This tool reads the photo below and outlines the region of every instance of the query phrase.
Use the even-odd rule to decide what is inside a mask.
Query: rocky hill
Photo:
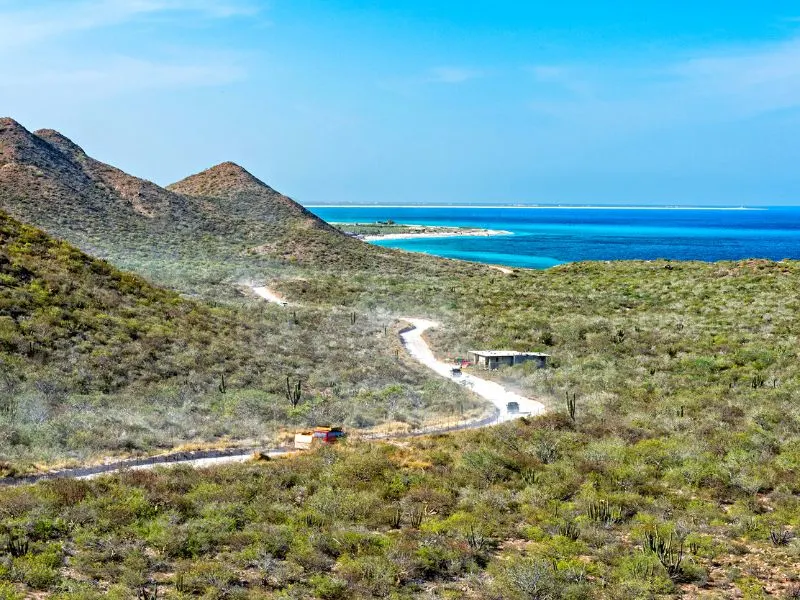
[[[303,221],[305,226],[321,229],[331,232],[336,231],[296,202],[278,192],[235,163],[225,162],[168,186],[167,189],[185,196],[207,199],[215,209],[246,219],[270,223],[292,223],[296,221]]]
[[[78,146],[54,130],[41,130],[33,134],[11,118],[0,119],[0,207],[17,217],[91,250],[113,246],[114,230],[125,230],[127,243],[152,242],[154,233],[169,230],[195,230],[203,226],[202,213],[192,200],[166,190],[150,182],[134,177],[90,157]]]
[[[234,163],[223,163],[164,188],[90,157],[79,146],[58,132],[47,128],[32,133],[11,118],[0,119],[0,208],[14,217],[42,229],[120,267],[141,274],[156,283],[193,294],[217,297],[229,296],[236,282],[264,278],[285,278],[295,283],[301,278],[316,280],[322,271],[338,280],[348,271],[402,277],[411,272],[436,278],[444,272],[486,272],[487,268],[373,246],[345,235]]]
[[[149,181],[135,177],[89,156],[79,146],[57,131],[45,129],[32,133],[11,118],[0,119],[0,208],[12,215],[73,243],[90,252],[132,269],[130,257],[137,254],[147,263],[149,254],[179,256],[202,251],[220,262],[232,259],[248,249],[255,250],[251,254],[280,260],[313,261],[321,255],[335,259],[342,244],[354,251],[362,246],[328,225],[295,202],[271,188],[237,165],[224,163],[188,178],[165,189]]]
[[[278,192],[235,163],[225,162],[168,186],[167,189],[199,202],[207,218],[238,223],[243,229],[234,235],[239,240],[243,234],[251,238],[254,232],[261,236],[260,243],[251,248],[255,253],[300,262],[313,262],[324,257],[326,262],[335,261],[342,247],[357,251],[361,245],[335,229],[290,198]]]

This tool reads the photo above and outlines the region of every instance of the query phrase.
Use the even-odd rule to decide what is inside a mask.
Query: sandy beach
[[[503,230],[471,229],[440,227],[425,227],[426,231],[402,233],[395,233],[379,235],[364,235],[356,236],[360,239],[366,241],[392,240],[427,238],[468,237],[485,237],[494,236],[513,235],[513,232]]]

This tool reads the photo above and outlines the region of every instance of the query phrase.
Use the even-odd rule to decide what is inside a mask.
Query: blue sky
[[[668,2],[565,0],[559,2],[287,0],[0,0],[0,111],[32,129],[48,126],[62,131],[96,157],[164,185],[224,160],[236,161],[279,190],[304,203],[503,202],[772,205],[800,203],[800,7],[796,2]]]

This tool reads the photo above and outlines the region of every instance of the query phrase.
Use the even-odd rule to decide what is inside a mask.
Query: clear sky
[[[92,155],[163,185],[228,159],[236,161],[277,189],[304,203],[502,202],[773,205],[800,204],[800,5],[795,1],[722,1],[562,0],[551,2],[492,0],[0,0],[0,114],[16,118],[29,128],[55,127]]]

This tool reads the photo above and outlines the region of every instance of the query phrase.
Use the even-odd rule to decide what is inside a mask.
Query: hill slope
[[[290,225],[300,222],[307,226],[335,233],[335,230],[296,202],[278,192],[235,163],[225,162],[197,174],[188,177],[167,187],[168,190],[187,196],[208,199],[215,209],[250,220],[278,224]]]
[[[233,254],[263,241],[287,238],[293,229],[315,228],[337,238],[344,237],[292,201],[282,196],[239,167],[226,163],[182,182],[171,191],[91,158],[76,144],[58,132],[47,129],[31,133],[13,119],[0,119],[0,207],[17,217],[104,256],[113,256],[138,249],[179,249],[190,245],[195,252],[199,240],[204,240],[212,251]]]
[[[45,129],[32,133],[11,118],[0,119],[0,208],[15,217],[43,229],[121,267],[140,273],[157,283],[194,294],[217,297],[231,296],[233,285],[241,280],[265,278],[314,279],[321,271],[340,276],[348,272],[402,277],[411,272],[430,277],[453,271],[487,272],[485,268],[377,247],[350,238],[233,163],[224,163],[164,188],[89,157],[78,145],[54,130]]]
[[[365,317],[349,325],[349,314],[298,308],[291,317],[278,307],[214,308],[165,291],[0,213],[0,463],[7,460],[27,469],[31,459],[52,463],[66,459],[168,448],[184,442],[212,442],[216,440],[268,440],[279,426],[290,421],[299,426],[324,422],[367,425],[391,418],[420,419],[438,403],[452,403],[459,393],[444,387],[432,389],[420,403],[419,392],[428,376],[395,360],[395,334],[382,332],[384,323]],[[295,411],[284,396],[287,377],[302,381],[302,402]],[[397,410],[389,411],[376,399],[388,388]]]
[[[359,244],[311,213],[295,201],[281,194],[235,163],[225,162],[168,186],[167,189],[199,202],[208,218],[236,222],[243,229],[232,237],[240,240],[245,232],[251,240],[253,232],[258,232],[262,242],[253,250],[258,254],[312,263],[324,257],[326,263],[335,262],[340,249],[361,250]]]
[[[127,233],[123,245],[134,246],[158,238],[152,233],[174,228],[193,231],[202,225],[197,208],[191,200],[165,190],[150,182],[133,177],[87,156],[82,149],[60,134],[51,130],[43,130],[33,134],[11,119],[0,119],[0,206],[12,215],[89,249],[99,249],[103,255],[116,244],[114,232],[122,229]]]

